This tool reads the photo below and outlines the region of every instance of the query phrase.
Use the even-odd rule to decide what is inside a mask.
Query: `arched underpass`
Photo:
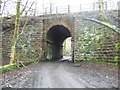
[[[61,25],[56,25],[52,27],[51,27],[47,33],[47,59],[51,59],[54,60],[59,59],[63,57],[63,43],[66,38],[71,37],[71,33],[70,32],[65,26]]]

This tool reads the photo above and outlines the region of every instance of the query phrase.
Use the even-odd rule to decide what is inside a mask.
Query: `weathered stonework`
[[[33,17],[29,17],[28,20],[26,27],[23,34],[22,35],[24,41],[25,39],[26,44],[24,45],[23,43],[22,47],[24,52],[26,52],[24,49],[28,49],[33,48],[33,51],[32,49],[27,51],[27,53],[32,53],[32,55],[36,55],[36,56],[39,61],[40,57],[45,57],[45,59],[51,59],[52,59],[53,55],[56,59],[58,56],[58,58],[62,57],[63,53],[63,48],[62,44],[65,39],[69,37],[72,37],[71,42],[72,40],[72,59],[77,60],[79,60],[81,57],[81,52],[79,39],[81,38],[79,36],[83,33],[81,32],[85,30],[83,29],[90,29],[93,25],[97,27],[100,25],[94,23],[90,21],[85,21],[84,18],[93,18],[99,20],[99,13],[97,12],[83,12],[85,13],[75,14],[58,15],[44,16],[38,17],[40,16]],[[3,32],[4,32],[2,36],[2,58],[3,64],[8,64],[10,59],[10,55],[11,41],[13,35],[14,23],[14,18],[12,19],[7,19],[3,21]],[[115,17],[110,17],[112,16],[111,11],[110,14],[106,14],[110,16],[107,17],[110,18],[109,22],[117,26],[117,24],[114,18]],[[20,32],[26,20],[26,17],[21,20]],[[21,50],[21,46],[18,45],[17,48],[17,52],[22,52]],[[115,12],[115,16],[117,15],[117,12]],[[28,60],[34,60],[32,59],[25,59]],[[52,54],[52,56],[51,56],[48,54]],[[101,27],[103,28],[102,25]],[[20,43],[19,40],[18,42]],[[29,32],[28,30],[29,28]],[[58,30],[58,34],[57,32]],[[49,58],[47,57],[49,56]],[[23,60],[25,60],[24,58]],[[109,33],[109,30],[108,31]],[[52,34],[53,33],[55,34]]]
[[[23,32],[22,37],[29,39],[31,38],[30,42],[29,42],[31,47],[32,46],[37,54],[41,57],[47,57],[47,47],[49,48],[47,44],[48,44],[47,41],[47,35],[46,37],[48,30],[49,32],[49,29],[57,25],[60,25],[66,28],[67,28],[67,31],[68,29],[71,35],[71,37],[74,37],[74,21],[73,17],[70,16],[72,15],[68,15],[63,17],[61,16],[57,16],[50,18],[52,17],[48,18],[44,18],[43,20],[43,17],[32,17],[28,19],[28,22],[24,31]],[[4,64],[8,64],[10,59],[10,56],[11,42],[13,34],[13,28],[11,27],[14,27],[14,23],[10,22],[11,23],[7,24],[7,21],[12,21],[8,19],[9,20],[4,21],[3,26],[3,31],[4,33],[2,37],[3,39],[2,49],[3,47],[2,53],[3,51],[2,56],[3,65]],[[21,21],[21,26],[19,31],[21,32],[21,30],[24,25],[25,20],[23,18]],[[29,34],[28,28],[34,28],[35,30],[35,32],[31,34]],[[18,42],[17,49],[17,53],[20,53],[22,48],[21,49],[19,44]],[[61,49],[59,54],[57,55],[59,56],[60,53],[62,56],[62,48],[59,49]],[[6,23],[8,28],[5,28]],[[18,41],[19,43],[19,40]]]

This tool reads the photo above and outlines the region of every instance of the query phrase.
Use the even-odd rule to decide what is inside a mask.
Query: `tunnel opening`
[[[69,37],[71,37],[71,33],[70,32],[65,26],[61,25],[56,25],[52,27],[51,27],[47,33],[47,59],[52,60],[57,60],[63,58],[63,42]]]
[[[64,40],[63,45],[63,59],[60,59],[64,61],[64,60],[67,61],[65,60],[69,61],[67,60],[71,61],[72,59],[72,51],[71,46],[72,48],[71,43],[71,39],[72,41],[71,37],[68,37],[68,38]]]

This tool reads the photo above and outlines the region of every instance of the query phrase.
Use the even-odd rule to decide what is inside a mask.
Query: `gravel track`
[[[10,72],[8,72],[4,74],[3,75],[2,85],[0,86],[4,87],[21,88],[114,88],[118,87],[118,69],[117,67],[113,67],[107,66],[101,64],[101,65],[93,63],[83,62],[80,63],[79,67],[76,67],[76,65],[69,62],[43,62],[39,63],[36,63],[28,66],[29,70],[26,68],[24,68],[24,67],[19,70],[15,70]]]

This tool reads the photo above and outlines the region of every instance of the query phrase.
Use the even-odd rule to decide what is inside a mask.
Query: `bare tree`
[[[20,15],[22,15],[22,14],[25,10],[28,4],[28,1],[30,0],[27,0],[24,7],[21,12]]]
[[[11,46],[11,53],[10,58],[11,56],[10,60],[10,64],[13,64],[15,61],[16,47],[15,49],[16,41],[18,36],[18,32],[20,24],[20,6],[21,0],[17,0],[16,11],[16,15],[15,26],[14,33]]]
[[[20,10],[21,0],[17,0],[16,11],[16,17],[15,26],[14,33],[11,46],[11,54],[10,58],[11,56],[10,63],[10,64],[15,63],[13,62],[17,62],[15,61],[16,57],[15,59],[16,51],[16,44],[18,39],[23,32],[26,26],[28,19],[29,18],[27,18],[23,27],[21,33],[19,33],[20,21],[20,16],[24,11],[27,6],[28,0],[26,3],[22,11],[20,13]],[[32,3],[28,9],[26,13],[26,15],[27,15],[34,3],[33,1]],[[17,61],[19,64],[19,60],[17,60]]]
[[[2,1],[0,0],[0,10],[1,12],[1,7]]]
[[[3,0],[5,1],[0,0],[0,6],[1,16],[4,12],[4,11],[6,4],[9,0],[5,0],[7,1]],[[2,4],[3,2],[3,6],[2,8]]]
[[[2,21],[1,16],[2,14],[0,12],[0,66],[2,63]],[[2,1],[0,0],[0,10],[1,12],[1,7]]]
[[[102,20],[107,20],[107,18],[105,14],[104,5],[104,0],[98,0],[99,8],[100,13],[102,18]]]

